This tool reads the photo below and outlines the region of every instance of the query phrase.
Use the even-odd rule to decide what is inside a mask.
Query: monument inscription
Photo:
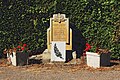
[[[52,32],[53,30],[53,35],[52,40],[55,41],[64,41],[68,42],[67,39],[68,41],[67,32],[67,28],[64,26],[66,26],[65,23],[61,22],[62,23],[55,22],[53,23],[53,27]]]

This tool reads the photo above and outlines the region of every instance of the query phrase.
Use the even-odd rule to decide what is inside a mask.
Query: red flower
[[[23,47],[26,47],[27,45],[28,44],[23,44]]]
[[[16,48],[13,48],[13,50],[16,50]]]
[[[91,49],[91,48],[90,44],[86,43],[86,47],[85,51],[87,51]]]
[[[21,46],[17,46],[17,48],[21,48]]]
[[[21,48],[22,52],[25,48],[23,47]]]

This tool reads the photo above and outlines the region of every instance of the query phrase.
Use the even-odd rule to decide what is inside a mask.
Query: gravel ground
[[[57,63],[53,64],[32,64],[25,66],[18,66],[16,67],[11,65],[9,66],[5,64],[3,64],[1,62],[0,67],[0,80],[120,80],[120,64],[113,65],[109,67],[105,67],[97,68],[98,69],[91,68],[84,64],[68,64],[64,63],[56,64]]]

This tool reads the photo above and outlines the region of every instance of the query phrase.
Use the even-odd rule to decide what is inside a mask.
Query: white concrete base
[[[51,62],[56,61],[60,62],[58,61],[65,62],[66,60],[66,42],[62,41],[55,41],[57,42],[53,41],[51,47]]]
[[[104,54],[106,53],[102,54],[99,54],[91,52],[86,52],[87,58],[87,65],[91,67],[98,68],[101,66],[105,66],[110,65],[110,53]]]

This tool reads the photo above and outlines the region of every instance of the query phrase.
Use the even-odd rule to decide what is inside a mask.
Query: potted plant
[[[28,60],[29,56],[28,48],[27,44],[23,44],[21,42],[18,46],[13,48],[13,55],[11,56],[11,60],[12,64],[16,66],[20,66],[28,64]]]
[[[101,66],[106,66],[110,65],[110,51],[107,49],[102,49],[96,46],[92,46],[91,50],[89,51],[91,52],[86,52],[87,58],[87,65],[91,67],[98,68]]]

